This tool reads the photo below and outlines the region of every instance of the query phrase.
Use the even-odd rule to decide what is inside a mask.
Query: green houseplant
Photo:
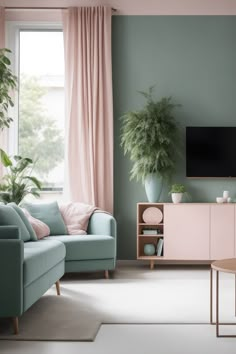
[[[39,196],[38,190],[41,190],[41,184],[37,178],[31,175],[33,170],[33,160],[19,156],[15,156],[11,159],[4,150],[0,149],[0,161],[6,169],[7,171],[1,179],[0,188],[0,201],[5,203],[14,202],[18,204],[23,200],[26,195],[31,194],[35,196]],[[13,90],[17,88],[17,77],[12,72],[10,68],[11,63],[7,55],[12,52],[8,49],[4,48],[0,50],[0,129],[9,128],[10,124],[13,120],[8,114],[9,108],[15,106],[10,95]]]
[[[17,79],[15,75],[14,76],[10,68],[11,63],[7,55],[11,52],[9,49],[3,48],[1,49],[0,50],[0,129],[3,129],[5,127],[9,128],[10,123],[13,119],[9,116],[8,112],[9,108],[14,106],[14,104],[10,95],[11,91],[17,88]]]
[[[140,179],[145,185],[147,195],[149,202],[155,202],[159,199],[161,191],[163,178],[169,182],[175,170],[175,162],[179,144],[179,127],[174,117],[173,112],[175,108],[181,106],[178,104],[174,104],[171,97],[164,97],[157,101],[154,100],[152,95],[153,91],[153,86],[146,92],[138,92],[146,98],[146,104],[142,110],[138,111],[131,111],[124,114],[121,118],[122,122],[121,133],[121,145],[124,149],[124,154],[128,153],[133,164],[131,171],[130,179],[136,178],[138,182]]]
[[[33,170],[33,161],[28,158],[24,158],[20,156],[15,156],[11,159],[1,148],[0,151],[0,160],[1,162],[7,170],[7,172],[2,179],[2,183],[0,185],[0,201],[5,203],[14,202],[19,205],[26,195],[31,194],[38,197],[39,195],[39,190],[41,190],[41,184],[37,178],[31,175]]]
[[[175,203],[176,204],[181,202],[182,200],[183,195],[187,193],[185,186],[182,184],[173,184],[171,187],[170,192],[169,192],[171,195],[173,203]]]

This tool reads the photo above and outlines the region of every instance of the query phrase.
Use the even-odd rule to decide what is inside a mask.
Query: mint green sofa
[[[116,222],[113,216],[102,212],[97,212],[91,216],[88,227],[87,235],[66,235],[50,236],[46,238],[49,240],[55,240],[60,241],[66,246],[65,268],[65,272],[85,272],[102,270],[106,271],[105,275],[108,276],[107,271],[115,269],[116,257]]]
[[[19,228],[15,226],[0,226],[0,282],[1,286],[0,297],[0,317],[12,317],[14,325],[14,332],[18,334],[18,318],[50,288],[55,282],[57,286],[57,294],[60,295],[59,280],[66,272],[82,272],[102,270],[108,277],[108,271],[115,269],[116,257],[116,221],[111,215],[101,212],[92,215],[89,221],[88,231],[88,235],[70,235],[50,236],[38,241],[23,241],[25,235],[20,235]]]

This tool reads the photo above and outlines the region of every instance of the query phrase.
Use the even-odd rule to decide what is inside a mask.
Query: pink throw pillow
[[[31,215],[25,208],[22,208],[22,209],[24,213],[34,230],[38,239],[41,239],[45,237],[50,235],[50,228],[44,223],[40,220],[37,219],[32,216]]]
[[[83,203],[75,202],[71,202],[69,203],[60,205],[59,208],[62,215],[64,221],[67,227],[68,233],[70,235],[86,235],[87,233],[87,229],[90,216],[92,215],[94,211],[98,209],[98,208],[92,205],[88,205]]]

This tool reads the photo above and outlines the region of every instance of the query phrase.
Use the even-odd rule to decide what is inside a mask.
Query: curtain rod
[[[6,10],[34,10],[34,9],[37,10],[61,10],[68,9],[68,7],[5,7]],[[116,8],[112,8],[112,11],[116,12],[117,10]]]

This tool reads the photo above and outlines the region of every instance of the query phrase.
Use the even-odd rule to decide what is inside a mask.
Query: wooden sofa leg
[[[15,335],[19,334],[19,322],[18,317],[13,317],[13,323],[14,333]]]
[[[105,270],[105,279],[109,279],[109,271],[107,270]]]
[[[56,289],[58,297],[60,294],[61,296],[60,288],[60,284],[59,280],[54,284],[56,285]]]

